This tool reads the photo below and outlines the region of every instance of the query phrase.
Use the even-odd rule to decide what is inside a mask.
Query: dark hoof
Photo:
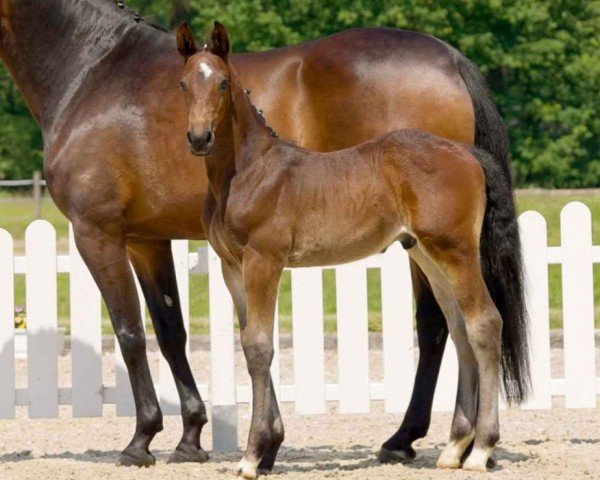
[[[497,463],[495,459],[492,457],[491,457],[487,460],[487,464],[486,465],[488,469],[492,469],[496,467],[497,467]]]
[[[132,451],[126,450],[122,452],[116,465],[122,466],[131,467],[133,466],[138,467],[149,467],[155,465],[156,461],[154,456],[151,453],[143,451]]]
[[[416,457],[416,452],[411,446],[402,448],[401,450],[389,450],[383,447],[380,450],[378,456],[378,461],[383,464],[409,463],[411,461]]]
[[[169,459],[167,463],[204,463],[208,461],[209,457],[207,453],[201,448],[197,448],[190,446],[184,446],[180,445],[173,453]]]
[[[261,468],[260,465],[257,469],[257,473],[259,476],[268,475],[272,473],[273,473],[273,468]]]

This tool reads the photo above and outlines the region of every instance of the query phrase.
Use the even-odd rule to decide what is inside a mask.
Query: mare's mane
[[[138,23],[142,23],[162,32],[171,33],[169,30],[162,26],[154,23],[140,16],[140,13],[127,6],[126,0],[83,0],[90,6],[107,10],[107,13],[111,14],[115,11],[121,13],[124,20],[130,19]]]

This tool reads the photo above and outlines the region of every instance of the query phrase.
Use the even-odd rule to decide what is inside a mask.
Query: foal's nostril
[[[187,138],[190,144],[194,143],[193,142],[193,137],[191,132],[189,130],[187,133]]]
[[[204,140],[205,143],[208,144],[211,142],[213,134],[210,130],[205,133]]]

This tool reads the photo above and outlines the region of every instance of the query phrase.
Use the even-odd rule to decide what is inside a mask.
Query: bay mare
[[[271,470],[285,433],[269,369],[274,354],[273,327],[280,278],[284,268],[339,264],[365,258],[399,240],[427,278],[446,319],[458,353],[460,375],[456,409],[450,441],[437,462],[441,468],[458,468],[472,440],[475,444],[462,465],[466,469],[485,471],[492,451],[499,437],[498,408],[502,319],[487,289],[480,263],[480,236],[483,223],[495,217],[498,231],[494,230],[491,238],[502,237],[501,229],[517,231],[515,210],[498,201],[501,187],[493,177],[500,173],[486,153],[418,130],[397,130],[343,150],[326,153],[313,152],[277,139],[250,101],[229,59],[230,45],[227,32],[221,24],[215,22],[210,49],[198,52],[187,24],[178,29],[178,49],[186,61],[181,83],[189,110],[188,138],[192,152],[205,158],[210,190],[203,212],[203,225],[211,245],[221,258],[224,279],[233,298],[240,324],[241,341],[252,383],[252,419],[246,451],[235,473],[242,478],[255,479],[260,470]],[[502,270],[492,270],[491,277],[495,284],[506,284]]]
[[[200,433],[208,418],[185,356],[185,336],[171,253],[171,238],[206,238],[200,220],[208,189],[204,164],[190,154],[185,138],[172,132],[184,132],[187,124],[185,105],[177,86],[182,67],[173,35],[134,19],[134,13],[109,0],[0,0],[0,56],[42,130],[44,142],[44,172],[53,200],[73,224],[76,243],[106,302],[131,380],[138,418],[133,438],[119,459],[124,464],[147,465],[155,462],[148,445],[162,426],[162,416],[148,367],[144,337],[133,274],[139,277],[162,352],[170,364],[181,399],[183,434],[172,457],[172,461],[205,461],[207,456],[200,446]],[[478,71],[461,54],[439,40],[423,34],[389,29],[357,29],[292,47],[251,54],[232,55],[230,59],[258,107],[281,136],[315,150],[328,151],[345,148],[397,128],[418,128],[455,140],[475,144],[492,153],[500,170],[498,181],[504,185],[503,200],[512,206],[512,189],[506,132]],[[413,264],[420,356],[413,394],[403,425],[384,445],[382,460],[395,461],[415,457],[410,443],[427,433],[434,390],[447,335],[446,322],[421,271]],[[505,347],[502,354],[512,394],[520,398],[524,346],[516,341]],[[495,301],[521,309],[522,278],[514,272],[512,291],[491,291]],[[519,244],[508,233],[501,245],[493,245],[496,250]],[[502,330],[504,338],[518,338],[518,323],[515,331]],[[484,255],[493,247],[483,242]]]

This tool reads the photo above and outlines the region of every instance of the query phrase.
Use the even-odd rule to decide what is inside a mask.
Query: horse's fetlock
[[[280,444],[284,442],[285,436],[285,431],[283,423],[280,417],[274,422],[273,427],[271,431],[272,441],[274,443]]]
[[[494,447],[500,439],[500,435],[498,431],[492,431],[487,433],[486,433],[481,440],[482,444],[486,447]]]
[[[460,440],[473,434],[473,426],[471,422],[466,418],[462,417],[458,417],[453,420],[451,431],[451,438],[454,440]]]
[[[208,417],[206,413],[206,410],[203,406],[201,409],[197,409],[192,411],[188,414],[186,419],[190,424],[198,427],[202,427],[208,423]]]
[[[144,433],[148,435],[153,435],[162,431],[164,427],[163,424],[163,415],[160,408],[152,408],[151,411],[146,411],[143,420],[140,420],[139,430]]]

